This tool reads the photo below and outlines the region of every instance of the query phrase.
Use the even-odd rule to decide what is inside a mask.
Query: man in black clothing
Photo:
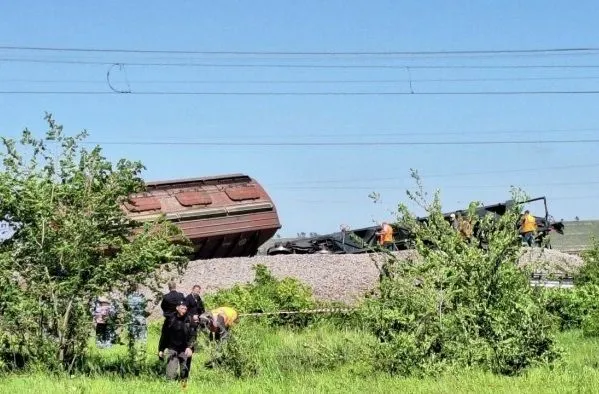
[[[199,321],[199,316],[206,311],[205,309],[203,301],[200,296],[201,289],[200,285],[194,285],[190,294],[189,293],[185,299],[187,306],[187,313],[193,320],[196,325]],[[191,356],[187,360],[187,366],[189,369],[191,362]],[[194,346],[191,350],[195,353],[196,350]]]
[[[185,296],[180,292],[176,291],[176,281],[172,281],[168,283],[169,292],[164,295],[161,304],[161,308],[163,312],[163,316],[167,317],[175,314],[177,305],[179,305],[180,301],[185,300]]]
[[[193,286],[191,293],[187,295],[186,300],[188,308],[188,314],[194,318],[197,321],[196,315],[198,317],[205,312],[205,307],[200,295],[201,289],[200,285],[197,284]]]
[[[159,351],[158,356],[162,359],[166,356],[167,363],[166,370],[166,374],[169,379],[176,379],[178,374],[180,379],[186,381],[189,375],[191,362],[190,361],[197,336],[197,325],[192,318],[187,312],[187,306],[185,300],[180,300],[175,309],[175,314],[167,316],[165,321],[159,342]]]

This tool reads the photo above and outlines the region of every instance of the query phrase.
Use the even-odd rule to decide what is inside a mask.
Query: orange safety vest
[[[228,307],[220,307],[211,311],[212,314],[215,318],[219,316],[223,316],[225,322],[225,326],[228,328],[229,327],[234,323],[238,316],[237,312],[232,308]]]
[[[529,214],[528,214],[524,216],[524,218],[522,226],[522,232],[525,233],[530,232],[534,232],[536,229],[536,221],[535,217]]]
[[[381,244],[394,241],[393,240],[393,230],[391,226],[387,224],[383,227],[383,230],[379,237],[379,240]]]

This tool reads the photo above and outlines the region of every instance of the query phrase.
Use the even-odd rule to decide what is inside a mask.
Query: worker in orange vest
[[[529,247],[532,246],[537,229],[536,218],[530,214],[529,210],[526,210],[522,218],[520,225],[520,232],[524,240],[528,245]]]
[[[396,249],[393,240],[393,229],[387,222],[383,222],[381,226],[381,231],[377,232],[379,244],[385,248],[392,250]]]

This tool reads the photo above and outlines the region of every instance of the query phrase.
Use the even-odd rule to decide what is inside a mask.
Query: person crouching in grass
[[[199,316],[199,327],[208,334],[208,339],[216,344],[212,357],[203,365],[207,368],[212,368],[226,361],[226,352],[222,345],[226,344],[230,337],[230,329],[239,319],[237,311],[229,307],[220,307],[204,313]]]
[[[238,321],[238,315],[237,311],[229,307],[220,307],[204,313],[199,316],[199,326],[208,332],[209,339],[216,341],[222,341],[227,339],[229,335],[229,330],[232,326],[232,325]]]
[[[197,336],[197,325],[191,315],[187,314],[187,304],[183,299],[177,302],[175,314],[168,317],[161,335],[159,342],[159,351],[158,355],[160,359],[166,358],[166,374],[168,379],[177,379],[177,377],[185,383],[189,375],[191,364],[191,359]]]

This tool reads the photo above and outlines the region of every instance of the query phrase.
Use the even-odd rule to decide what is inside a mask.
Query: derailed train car
[[[231,174],[218,176],[150,182],[146,182],[146,192],[130,195],[128,201],[124,203],[123,209],[130,218],[140,221],[154,220],[162,214],[181,229],[185,236],[190,239],[194,247],[194,258],[201,259],[224,257],[247,257],[257,255],[258,248],[281,228],[275,204],[263,188],[255,179],[243,174]]]
[[[288,254],[329,253],[341,254],[368,253],[377,243],[376,232],[380,229],[377,225],[349,231],[343,231],[315,237],[299,239],[277,244],[267,250],[267,255]],[[545,242],[546,237],[552,232],[563,234],[565,225],[561,222],[557,222],[548,214],[546,197],[539,197],[522,202],[522,204],[544,201],[544,216],[536,216],[538,230],[536,240],[538,246],[544,245],[550,248],[551,244]],[[394,243],[397,250],[404,250],[412,248],[412,236],[408,229],[392,224]],[[478,217],[482,217],[490,214],[500,216],[504,215],[516,202],[509,200],[505,202],[479,207],[475,213]],[[445,220],[449,221],[451,214],[456,212],[444,213]],[[426,221],[427,217],[421,217],[419,221]],[[477,229],[475,225],[474,231],[478,236]],[[485,243],[481,235],[481,244]]]

